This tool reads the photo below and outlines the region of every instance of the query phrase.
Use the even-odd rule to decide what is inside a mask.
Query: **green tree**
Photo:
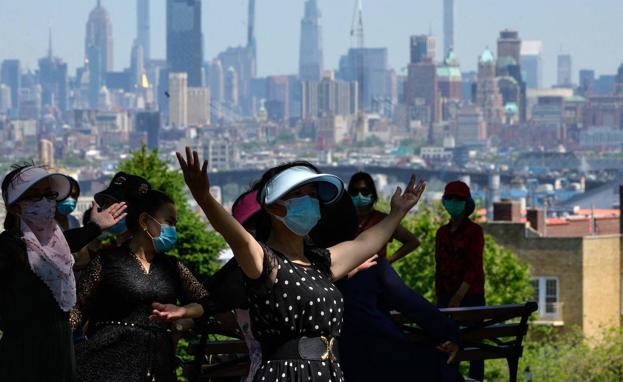
[[[177,225],[178,239],[176,246],[169,254],[179,258],[199,279],[203,280],[219,268],[217,260],[218,253],[225,247],[225,242],[219,234],[210,229],[207,223],[203,220],[190,208],[181,172],[171,169],[171,163],[160,159],[157,150],[149,151],[144,144],[140,149],[132,153],[130,158],[121,162],[117,170],[143,177],[148,180],[154,189],[167,193],[175,201],[178,212],[178,221]]]
[[[428,207],[422,207],[418,212],[411,214],[403,221],[403,225],[415,234],[421,242],[421,246],[412,254],[396,263],[396,269],[407,285],[431,301],[435,300],[434,282],[435,268],[435,238],[437,230],[450,219],[439,203]],[[491,236],[485,235],[484,263],[486,296],[488,305],[522,303],[530,299],[533,295],[529,277],[529,270],[526,264],[521,263],[513,253],[497,244]],[[394,254],[400,244],[395,242],[390,244],[388,251],[388,255]]]

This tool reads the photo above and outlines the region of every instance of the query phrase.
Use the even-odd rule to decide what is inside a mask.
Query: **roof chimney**
[[[521,222],[521,203],[517,201],[505,200],[493,203],[493,221],[506,222]]]
[[[542,209],[533,208],[527,210],[527,220],[531,228],[538,232],[541,236],[545,236],[546,232],[546,222],[545,211]]]

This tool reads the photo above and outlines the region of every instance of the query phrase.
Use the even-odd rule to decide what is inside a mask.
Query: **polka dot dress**
[[[261,344],[265,354],[270,354],[280,346],[290,340],[304,337],[317,337],[321,336],[336,337],[340,335],[342,325],[343,305],[342,295],[332,282],[330,275],[321,271],[315,264],[307,267],[290,262],[286,257],[265,247],[264,271],[258,280],[247,280],[247,288],[250,300],[252,324],[254,335]],[[268,381],[272,382],[291,381],[344,381],[339,361],[310,361],[294,359],[265,361],[257,372],[254,381]],[[323,249],[321,256],[330,257],[329,252]]]

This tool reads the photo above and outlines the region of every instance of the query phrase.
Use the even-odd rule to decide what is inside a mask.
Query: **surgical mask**
[[[125,218],[123,218],[113,226],[107,230],[109,233],[115,235],[119,235],[124,233],[127,231],[127,227]]]
[[[466,205],[466,201],[462,200],[447,199],[443,199],[442,203],[446,210],[447,210],[451,217],[456,218],[462,215],[465,210]]]
[[[293,198],[281,203],[287,208],[287,213],[285,217],[276,217],[286,225],[286,227],[294,233],[300,236],[306,236],[317,224],[321,217],[319,200],[306,196]]]
[[[160,235],[157,237],[152,237],[146,229],[145,231],[152,240],[155,249],[157,253],[165,253],[171,250],[174,246],[176,244],[177,238],[176,228],[167,224],[161,224],[154,218],[150,216],[153,220],[160,224]]]
[[[352,197],[353,203],[355,207],[360,208],[367,207],[373,204],[373,200],[371,195],[367,196],[365,196],[360,193]]]
[[[75,210],[77,203],[78,202],[74,199],[72,198],[68,198],[56,204],[56,211],[61,215],[66,216],[70,214]]]

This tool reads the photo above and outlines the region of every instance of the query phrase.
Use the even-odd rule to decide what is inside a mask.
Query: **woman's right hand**
[[[201,165],[197,151],[191,151],[190,147],[185,147],[186,155],[185,160],[181,153],[177,152],[176,155],[179,163],[182,170],[185,182],[189,188],[194,198],[200,203],[203,198],[208,196],[209,194],[210,183],[207,169],[208,167],[208,161],[205,159]]]
[[[416,179],[415,175],[412,175],[404,193],[399,186],[391,199],[391,212],[399,213],[405,215],[418,203],[424,191],[426,186],[425,182],[421,180],[416,184]]]

